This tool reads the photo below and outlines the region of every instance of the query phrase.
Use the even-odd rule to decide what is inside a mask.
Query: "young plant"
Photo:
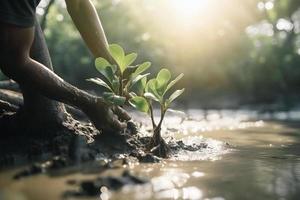
[[[149,114],[151,118],[153,129],[153,136],[149,144],[149,149],[157,155],[161,157],[167,157],[169,152],[168,146],[164,140],[161,136],[161,127],[166,113],[170,106],[172,102],[184,92],[184,89],[177,90],[170,94],[170,90],[183,76],[183,74],[178,75],[175,79],[171,81],[171,74],[169,70],[164,68],[159,71],[156,78],[150,79],[147,83],[144,88],[144,93],[140,96],[135,96],[130,99],[129,103],[134,107],[138,109],[139,111],[144,112]],[[154,101],[158,103],[160,107],[160,119],[157,124],[154,119],[153,106]]]
[[[150,73],[143,74],[150,66],[151,62],[145,62],[139,65],[131,66],[131,65],[137,58],[137,53],[131,53],[126,55],[122,47],[116,44],[111,44],[109,47],[109,52],[116,64],[110,63],[105,59],[100,57],[95,60],[96,69],[101,73],[104,79],[96,78],[91,78],[87,80],[90,81],[105,88],[107,91],[103,93],[103,97],[109,104],[121,106],[128,102],[132,106],[142,112],[148,113],[151,118],[153,129],[153,136],[149,144],[149,149],[161,157],[167,157],[169,152],[168,146],[161,136],[161,128],[166,112],[174,100],[184,92],[185,89],[177,90],[170,95],[170,89],[184,76],[181,74],[171,81],[171,72],[167,69],[161,69],[155,78],[151,79],[147,82],[147,77]],[[160,119],[157,124],[154,119],[153,106],[154,101],[160,104]]]
[[[108,62],[105,58],[100,57],[95,60],[95,66],[98,71],[103,75],[103,79],[97,78],[91,78],[87,80],[101,86],[107,90],[107,91],[103,93],[103,98],[109,103],[113,105],[117,105],[121,106],[125,104],[131,97],[129,93],[135,85],[140,83],[140,80],[144,79],[150,74],[141,74],[145,71],[150,67],[151,63],[149,62],[145,62],[139,65],[131,66],[131,64],[135,61],[137,57],[137,53],[131,53],[126,55],[122,47],[116,44],[110,44],[109,47],[109,52],[116,64]]]

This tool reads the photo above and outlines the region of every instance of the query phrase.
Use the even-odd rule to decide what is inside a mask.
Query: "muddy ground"
[[[66,121],[62,127],[54,133],[49,134],[49,130],[41,130],[39,134],[34,134],[12,131],[9,126],[1,129],[0,152],[0,170],[10,169],[22,166],[25,166],[22,170],[13,175],[12,179],[19,180],[42,173],[51,176],[62,176],[73,173],[79,172],[85,174],[89,174],[98,173],[110,169],[118,168],[135,163],[152,163],[161,162],[163,159],[155,155],[155,152],[151,152],[146,148],[152,137],[142,136],[139,131],[141,126],[131,121],[128,123],[128,127],[124,132],[107,134],[101,133],[97,130],[89,123],[72,119]],[[64,196],[92,196],[99,195],[99,189],[117,190],[126,185],[147,183],[147,179],[132,175],[130,171],[126,170],[120,175],[116,176],[95,177],[94,179],[81,181],[73,180],[68,181],[68,184],[76,185],[81,189],[74,191],[65,191]],[[182,150],[195,151],[208,146],[204,143],[199,145],[186,145],[181,141],[169,140],[168,143],[172,154]],[[1,116],[1,120],[10,120],[11,115],[6,113]]]

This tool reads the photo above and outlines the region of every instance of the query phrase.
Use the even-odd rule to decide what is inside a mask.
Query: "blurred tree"
[[[212,106],[223,106],[254,103],[267,103],[284,102],[285,106],[290,106],[297,101],[300,84],[300,25],[300,0],[203,0],[199,1],[193,0],[159,0],[95,0],[94,2],[102,20],[109,42],[122,44],[127,52],[136,51],[140,56],[138,61],[149,60],[153,62],[155,72],[162,66],[169,67],[174,73],[185,72],[185,78],[182,83],[187,90],[182,102],[190,102],[207,107]],[[47,19],[47,26],[44,30],[56,72],[67,80],[86,89],[95,90],[93,86],[84,80],[89,77],[94,77],[96,73],[93,66],[93,59],[82,42],[67,13],[62,0],[56,0],[50,8],[46,6],[49,0],[44,0],[47,2],[41,6],[48,15],[41,20]]]
[[[49,12],[50,9],[54,3],[54,0],[50,0],[46,7],[44,9],[44,13],[40,21],[41,21],[40,24],[43,31],[44,31],[44,30],[46,26],[47,20],[47,16]]]

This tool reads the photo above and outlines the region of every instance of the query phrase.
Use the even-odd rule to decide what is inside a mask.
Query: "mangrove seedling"
[[[181,74],[171,81],[171,74],[169,70],[165,68],[160,70],[156,77],[147,81],[147,76],[151,73],[141,74],[144,72],[150,67],[151,63],[147,62],[133,66],[130,65],[137,59],[137,53],[131,53],[126,55],[122,47],[116,44],[111,44],[109,47],[109,52],[116,64],[110,63],[104,58],[100,57],[95,60],[95,68],[102,74],[103,78],[91,78],[87,80],[101,86],[107,90],[107,91],[103,93],[103,98],[112,105],[116,105],[121,106],[127,103],[142,112],[148,113],[151,119],[153,128],[153,136],[148,146],[150,151],[161,157],[167,157],[169,152],[168,146],[161,136],[161,127],[166,113],[172,102],[184,92],[184,89],[178,90],[169,95],[172,88],[183,76],[183,74]],[[160,105],[160,119],[157,124],[154,119],[153,106],[154,101]]]
[[[150,141],[149,146],[150,151],[157,155],[161,157],[168,157],[170,150],[164,139],[161,136],[161,128],[165,115],[167,111],[170,107],[171,103],[184,92],[184,89],[177,90],[170,94],[170,90],[183,76],[183,74],[178,75],[175,79],[171,81],[171,74],[169,70],[163,67],[159,72],[155,78],[149,80],[146,85],[144,89],[144,93],[140,96],[136,96],[131,98],[129,102],[132,106],[138,109],[139,111],[144,112],[149,114],[151,118],[153,129],[153,136]],[[160,107],[160,119],[158,123],[155,122],[153,110],[153,105],[154,101],[158,103]]]
[[[131,66],[131,64],[135,61],[137,57],[137,53],[131,53],[126,55],[122,47],[116,44],[111,44],[108,49],[110,54],[114,60],[116,64],[108,62],[105,58],[100,57],[96,58],[95,62],[95,66],[98,71],[103,77],[103,79],[99,78],[91,78],[87,80],[101,86],[107,90],[107,91],[103,93],[103,98],[109,103],[113,105],[117,105],[122,106],[131,98],[130,91],[135,87],[139,88],[136,85],[140,84],[145,81],[149,73],[145,74],[141,74],[145,71],[150,67],[151,63],[149,62],[145,62],[139,65]]]

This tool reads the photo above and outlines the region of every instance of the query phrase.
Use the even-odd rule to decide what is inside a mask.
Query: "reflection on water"
[[[265,121],[265,115],[254,111],[249,112],[243,111],[209,111],[205,113],[199,110],[187,110],[187,116],[168,116],[164,126],[164,136],[170,140],[174,138],[183,140],[183,142],[192,146],[206,144],[198,151],[181,151],[170,159],[158,164],[140,164],[127,167],[136,175],[149,178],[150,182],[144,185],[126,186],[115,192],[105,190],[102,196],[96,198],[101,199],[196,199],[215,200],[276,199],[300,199],[300,123],[283,121]],[[13,172],[0,172],[0,188],[2,188],[2,195],[12,196],[6,199],[59,199],[63,191],[70,187],[65,182],[70,179],[85,179],[88,175],[75,174],[62,177],[50,178],[44,175],[32,177],[18,181],[10,181]],[[283,119],[283,113],[272,113],[273,119]],[[120,169],[106,171],[103,175],[119,173]],[[293,121],[298,114],[289,112],[285,116],[294,116]],[[147,125],[142,128],[148,130]],[[147,120],[142,123],[149,123]]]
[[[169,116],[164,125],[164,137],[182,139],[184,143],[191,145],[205,143],[209,146],[196,152],[182,151],[158,167],[150,166],[137,166],[136,171],[147,177],[152,177],[151,186],[147,186],[148,192],[144,199],[204,199],[208,200],[241,199],[300,199],[300,124],[289,122],[268,122],[263,120],[300,120],[300,112],[293,111],[288,113],[280,112],[269,114],[260,113],[255,111],[211,111],[205,112],[198,110],[188,110],[184,121],[182,116]],[[121,194],[133,195],[140,192],[128,189],[117,192],[116,197]]]

